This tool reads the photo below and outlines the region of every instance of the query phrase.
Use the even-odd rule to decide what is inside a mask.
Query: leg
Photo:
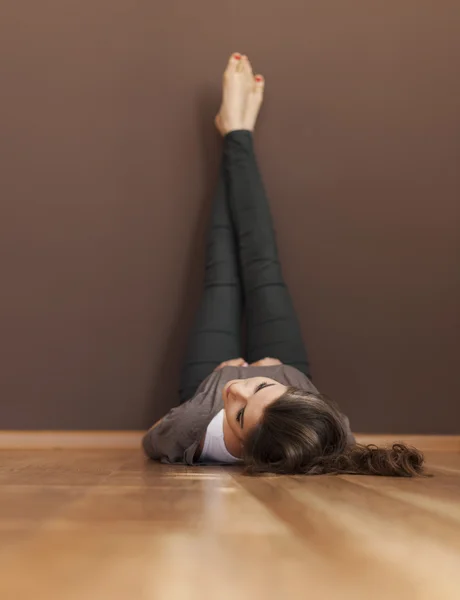
[[[269,206],[254,155],[252,134],[263,98],[264,80],[261,76],[254,77],[248,57],[234,54],[230,59],[224,78],[223,104],[216,123],[219,130],[224,137],[224,162],[228,199],[238,240],[241,276],[243,283],[247,316],[247,338],[248,348],[247,359],[252,362],[269,355],[297,367],[309,376],[309,367],[298,321],[289,292],[283,280]]]
[[[181,378],[180,393],[181,403],[191,398],[202,381],[222,362],[240,356],[242,352],[241,335],[242,293],[238,269],[238,261],[236,240],[229,210],[223,167],[222,167],[212,215],[206,255],[206,268],[203,298],[190,336]],[[216,126],[220,131],[223,121],[238,112],[238,118],[242,118],[242,109],[241,98],[247,95],[248,82],[242,71],[241,55],[232,55],[224,75],[223,96],[222,106],[216,118]],[[238,83],[232,78],[237,71],[239,72]],[[227,86],[230,77],[235,85]]]
[[[283,279],[270,210],[254,153],[252,133],[248,131],[230,131],[224,139],[224,162],[229,202],[238,240],[241,273],[244,290],[247,321],[247,361],[253,362],[267,356],[277,358],[286,364],[294,366],[310,377],[310,370],[299,324],[288,289]]]
[[[181,377],[180,394],[181,403],[191,398],[200,384],[221,362],[241,356],[241,334],[242,294],[238,270],[236,241],[227,201],[224,178],[222,168],[214,202],[206,250],[205,277],[203,297],[190,335]]]

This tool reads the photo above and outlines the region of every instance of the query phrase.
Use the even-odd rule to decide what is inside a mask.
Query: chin
[[[224,407],[227,408],[228,404],[228,397],[227,393],[228,389],[231,384],[231,382],[228,382],[224,387],[222,390],[222,398],[224,403]]]
[[[227,392],[230,386],[238,380],[231,380],[227,382],[223,388],[222,393],[225,399],[226,395],[227,397]]]

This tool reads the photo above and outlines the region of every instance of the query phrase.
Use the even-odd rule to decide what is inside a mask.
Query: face
[[[252,429],[260,422],[265,408],[279,398],[287,391],[287,387],[272,379],[261,377],[248,378],[250,379],[228,381],[222,392],[227,420],[232,431],[237,438],[243,441]]]

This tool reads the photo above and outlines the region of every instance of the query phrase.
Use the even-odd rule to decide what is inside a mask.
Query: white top
[[[224,414],[224,409],[222,409],[212,420],[207,427],[203,449],[199,461],[204,462],[235,463],[241,462],[240,460],[229,453],[225,445],[224,438],[223,422]]]

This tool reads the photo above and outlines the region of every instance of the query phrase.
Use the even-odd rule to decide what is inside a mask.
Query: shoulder
[[[171,409],[154,427],[150,429],[144,437],[143,446],[147,455],[155,459],[165,460],[172,463],[181,462],[188,462],[184,458],[186,452],[200,441],[205,432],[207,427],[215,415],[223,406],[223,401],[219,402],[215,385],[210,385],[210,387],[206,386],[187,401]]]

